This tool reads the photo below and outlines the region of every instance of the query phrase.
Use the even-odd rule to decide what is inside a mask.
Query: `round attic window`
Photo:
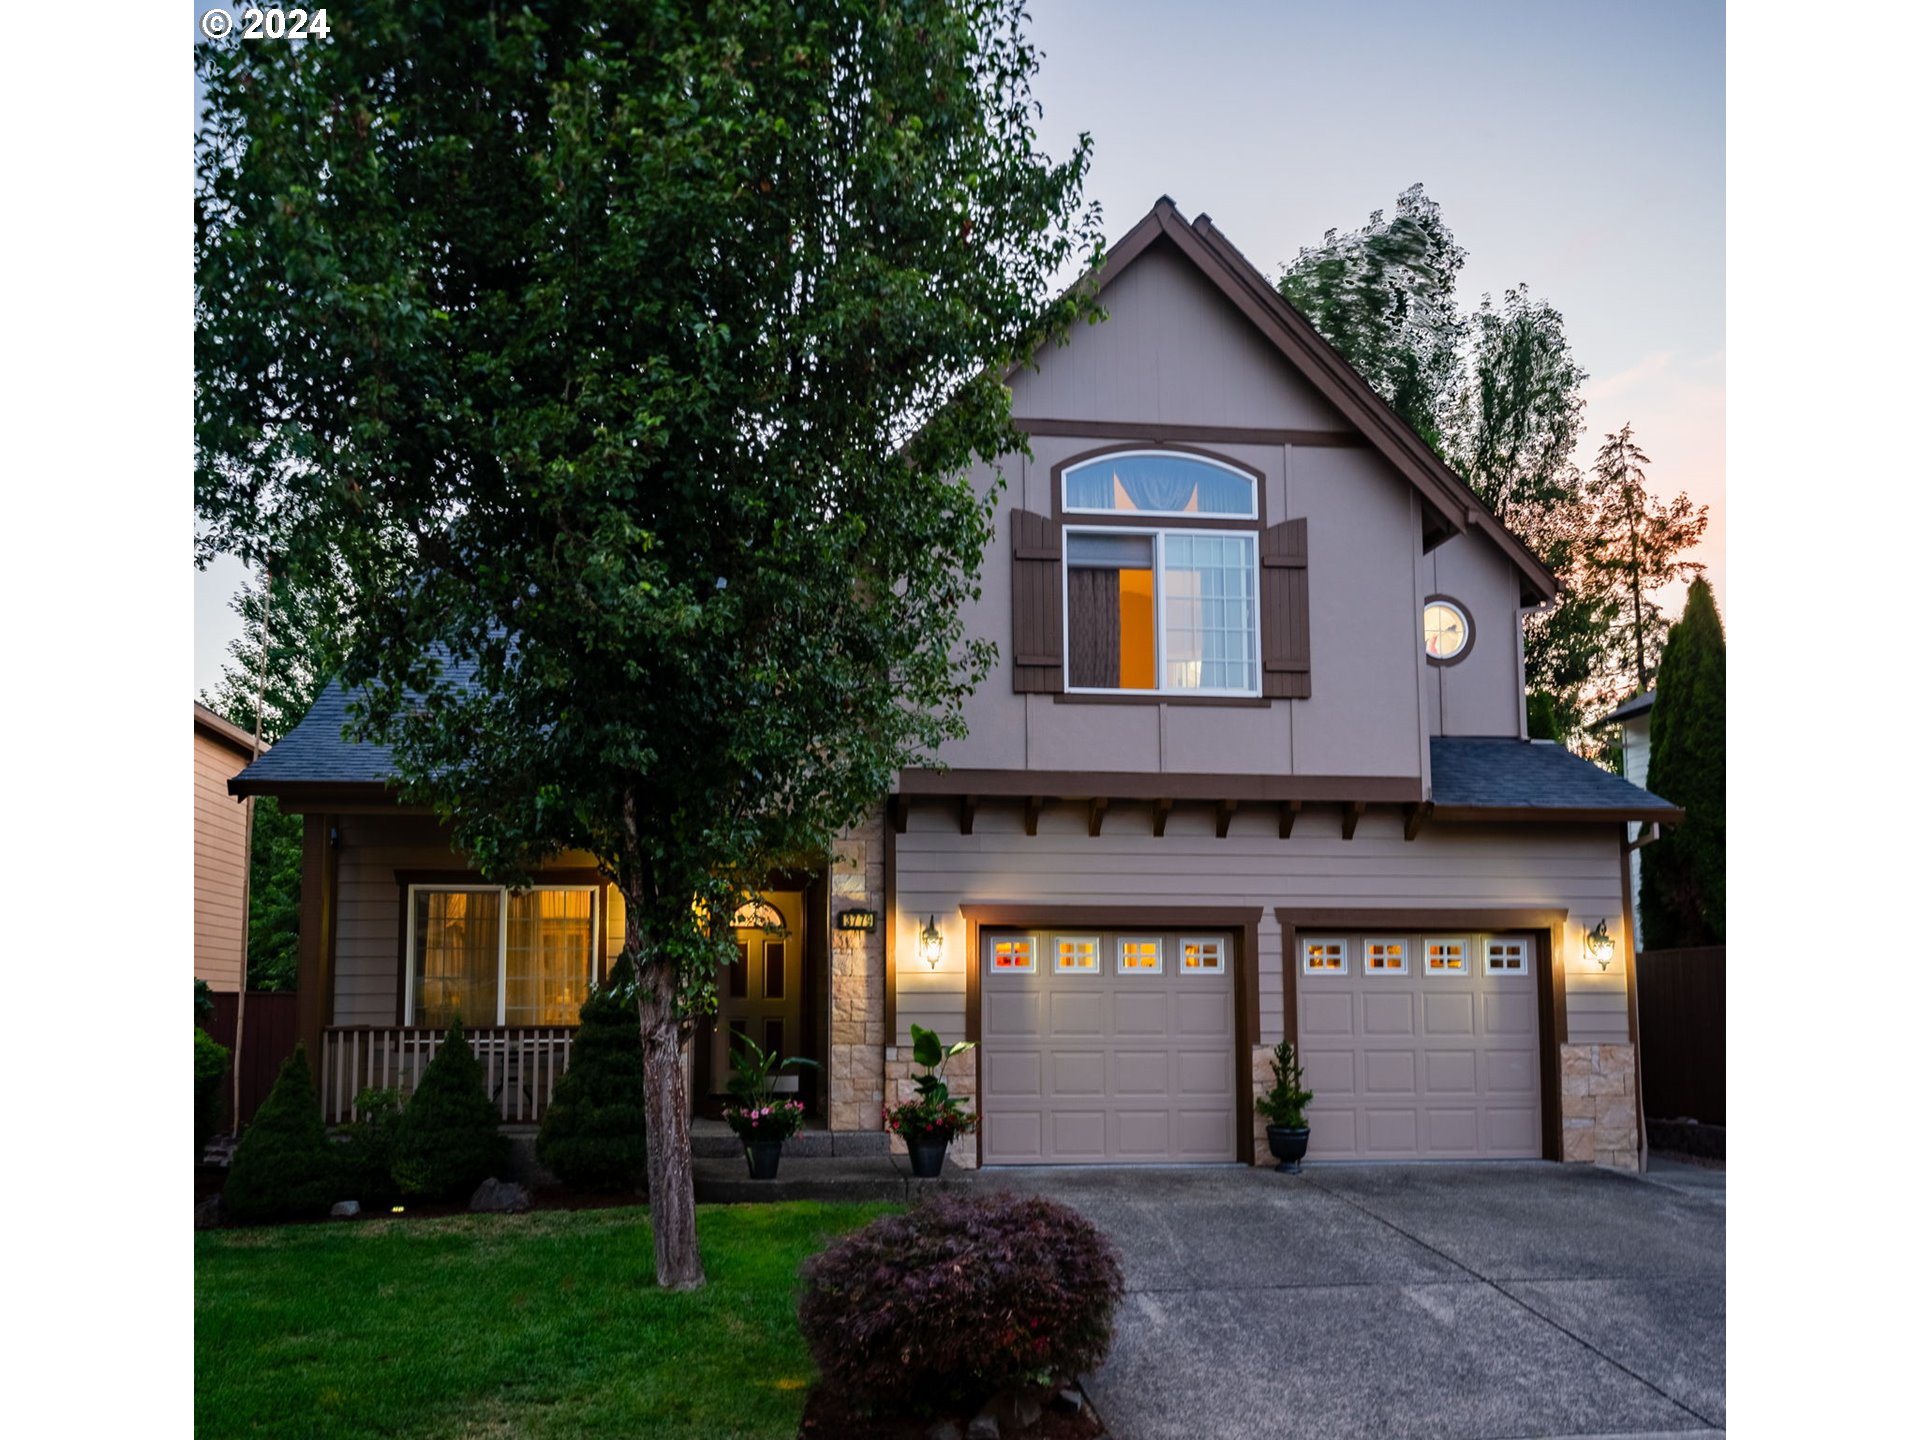
[[[1426,601],[1423,617],[1425,647],[1428,660],[1437,664],[1454,663],[1464,658],[1472,644],[1472,625],[1464,607],[1448,597],[1434,596]]]

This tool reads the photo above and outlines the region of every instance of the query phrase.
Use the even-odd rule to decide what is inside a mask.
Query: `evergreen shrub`
[[[402,1194],[438,1201],[465,1200],[483,1179],[506,1172],[509,1144],[499,1132],[500,1113],[486,1089],[480,1065],[457,1019],[401,1112],[394,1138],[392,1174]]]
[[[303,1042],[284,1063],[274,1085],[238,1144],[223,1194],[224,1206],[233,1219],[244,1224],[325,1214],[335,1197],[336,1158],[321,1118],[317,1095]]]
[[[632,967],[623,957],[604,986],[594,990],[582,1006],[567,1071],[559,1081],[542,1120],[536,1146],[537,1157],[567,1186],[581,1190],[611,1192],[636,1190],[645,1179],[646,1153],[643,1068],[638,1011],[632,995]]]

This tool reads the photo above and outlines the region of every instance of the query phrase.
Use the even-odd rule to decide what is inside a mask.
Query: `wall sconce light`
[[[921,959],[926,962],[930,970],[938,968],[943,954],[944,946],[944,936],[936,924],[934,916],[930,915],[919,935],[919,954]]]
[[[1615,947],[1614,942],[1607,931],[1605,920],[1601,920],[1592,927],[1585,937],[1585,947],[1587,952],[1604,972],[1614,956]]]

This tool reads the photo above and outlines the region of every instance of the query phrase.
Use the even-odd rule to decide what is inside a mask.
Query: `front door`
[[[784,1056],[806,1052],[801,1026],[801,968],[804,952],[804,897],[800,891],[770,891],[740,907],[733,932],[737,957],[718,978],[719,1001],[717,1033],[710,1057],[710,1092],[723,1094],[732,1071],[729,1056],[738,1035],[746,1035],[763,1049]],[[798,1089],[791,1071],[781,1080],[779,1089]]]

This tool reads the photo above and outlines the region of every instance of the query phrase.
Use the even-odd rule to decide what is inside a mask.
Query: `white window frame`
[[[1532,939],[1525,936],[1488,936],[1483,940],[1482,949],[1483,974],[1493,977],[1505,977],[1526,976],[1531,975]],[[1492,952],[1495,945],[1519,947],[1520,964],[1516,967],[1495,967],[1492,963]]]
[[[1058,975],[1097,975],[1102,973],[1102,954],[1101,937],[1096,934],[1055,934],[1051,948],[1052,954],[1052,973]],[[1093,963],[1090,967],[1071,966],[1063,968],[1061,948],[1065,944],[1090,945]]]
[[[1470,937],[1462,935],[1437,935],[1423,937],[1421,944],[1422,968],[1420,973],[1424,976],[1469,977],[1473,972],[1472,962],[1474,949]],[[1433,968],[1430,964],[1430,947],[1436,945],[1459,945],[1461,964],[1459,969]]]
[[[1423,602],[1421,620],[1421,635],[1423,655],[1428,663],[1438,665],[1447,665],[1464,658],[1474,640],[1474,623],[1461,604],[1451,599],[1436,597]],[[1426,648],[1426,612],[1434,608],[1442,608],[1454,614],[1461,622],[1462,638],[1459,648],[1445,656],[1436,655]]]
[[[1256,523],[1260,513],[1260,480],[1252,472],[1210,455],[1148,447],[1119,451],[1093,456],[1068,466],[1061,471],[1060,498],[1063,515],[1070,514],[1109,516],[1125,518],[1216,519]],[[1073,506],[1068,501],[1069,480],[1074,472],[1087,468],[1103,466],[1134,457],[1164,458],[1171,457],[1206,465],[1237,476],[1248,481],[1252,510],[1245,514],[1199,511],[1156,511],[1136,509],[1099,509]]]
[[[600,946],[604,899],[601,885],[571,883],[535,884],[516,892],[504,886],[475,883],[428,883],[407,885],[405,903],[405,933],[406,941],[403,1004],[403,1024],[411,1028],[416,1022],[414,984],[417,968],[416,893],[493,893],[500,896],[499,931],[496,983],[496,1009],[493,1017],[484,1022],[466,1020],[462,1023],[504,1027],[508,988],[507,971],[509,924],[508,908],[512,894],[549,891],[590,894],[588,985],[600,981]]]
[[[1361,957],[1361,970],[1364,975],[1382,977],[1405,976],[1411,973],[1411,943],[1406,937],[1363,937]],[[1399,945],[1401,952],[1399,968],[1375,968],[1371,963],[1374,946]]]
[[[1177,967],[1178,973],[1185,975],[1207,975],[1224,974],[1226,969],[1227,943],[1224,937],[1182,937],[1179,942],[1179,957],[1181,964]],[[1211,947],[1212,962],[1190,967],[1185,964],[1185,950],[1190,946]]]
[[[1312,937],[1302,936],[1299,940],[1299,961],[1302,975],[1315,977],[1333,975],[1345,975],[1349,973],[1350,948],[1346,937]],[[1308,963],[1308,954],[1310,947],[1319,947],[1330,952],[1337,952],[1338,964],[1311,968]]]
[[[1037,934],[1001,935],[992,937],[989,942],[987,971],[992,974],[1007,975],[1033,975],[1038,973],[1038,957]],[[1027,962],[1024,966],[1019,965],[1000,967],[993,963],[996,947],[1002,944],[1025,943]]]
[[[1077,686],[1071,683],[1071,666],[1063,664],[1066,693],[1126,696],[1175,696],[1235,698],[1258,698],[1262,692],[1263,656],[1261,629],[1261,558],[1257,517],[1221,517],[1248,522],[1245,529],[1197,529],[1178,526],[1062,526],[1060,608],[1063,636],[1070,642],[1069,589],[1068,585],[1070,536],[1074,534],[1109,535],[1119,534],[1148,535],[1153,542],[1155,685],[1152,689]],[[1223,535],[1243,536],[1250,544],[1250,667],[1253,683],[1247,688],[1208,687],[1171,689],[1166,684],[1165,540],[1169,536],[1217,538]],[[1081,513],[1138,515],[1142,512],[1077,512]]]
[[[1165,944],[1163,938],[1154,936],[1122,935],[1116,937],[1115,975],[1156,975],[1164,973]],[[1153,964],[1129,967],[1125,964],[1126,946],[1131,945],[1149,945],[1153,947]]]

